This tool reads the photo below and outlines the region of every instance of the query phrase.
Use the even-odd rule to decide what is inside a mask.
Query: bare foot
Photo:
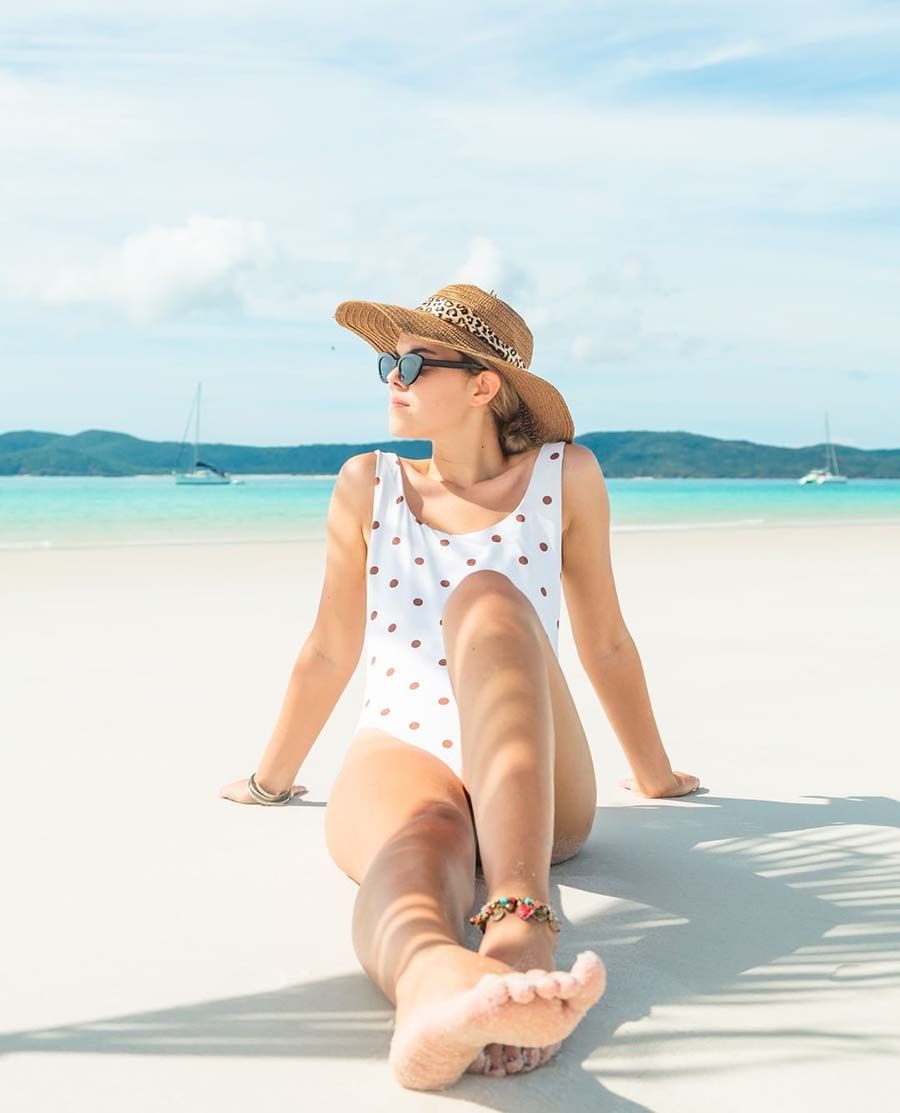
[[[525,921],[514,915],[507,915],[498,921],[488,920],[478,954],[497,959],[522,972],[541,970],[549,972],[555,969],[555,953],[558,935],[547,922]],[[547,1063],[562,1048],[561,1041],[543,1047],[535,1047],[490,1043],[469,1065],[466,1072],[501,1076],[508,1073],[525,1073]]]
[[[486,1062],[499,1066],[499,1053],[484,1050],[494,1044],[529,1048],[528,1061],[552,1054],[551,1049],[568,1035],[605,990],[606,969],[599,957],[592,951],[580,952],[570,972],[535,969],[525,972],[457,946],[436,949],[427,962],[420,962],[412,982],[401,979],[397,986],[397,1009],[389,1059],[396,1079],[407,1089],[438,1090],[448,1087],[484,1054]]]

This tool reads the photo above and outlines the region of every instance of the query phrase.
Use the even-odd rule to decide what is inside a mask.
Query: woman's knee
[[[554,839],[551,850],[550,864],[555,865],[570,859],[577,855],[587,841],[586,837],[578,836],[562,836]]]
[[[463,613],[468,614],[475,610],[481,620],[502,619],[531,622],[537,616],[533,603],[504,573],[491,569],[484,569],[466,575],[451,591],[445,601],[442,616],[442,624],[458,619]]]

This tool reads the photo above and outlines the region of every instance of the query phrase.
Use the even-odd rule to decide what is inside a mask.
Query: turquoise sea
[[[0,549],[68,548],[278,540],[321,541],[325,539],[325,523],[334,477],[248,476],[240,484],[206,488],[176,486],[171,476],[112,478],[54,477],[0,477]],[[852,480],[842,485],[800,485],[794,480],[607,479],[614,531],[695,529],[729,525],[750,528],[828,524],[847,526],[883,522],[900,523],[900,480]]]

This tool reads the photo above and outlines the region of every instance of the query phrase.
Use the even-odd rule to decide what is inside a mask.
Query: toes
[[[535,986],[532,979],[525,974],[516,972],[503,975],[508,987],[510,997],[513,1001],[524,1004],[533,1001],[535,994]]]
[[[558,985],[558,996],[564,999],[570,998],[583,989],[582,983],[574,976],[570,973],[564,972],[556,972],[556,978]]]
[[[579,954],[571,969],[571,976],[578,982],[578,988],[574,997],[573,1004],[580,1005],[585,1009],[599,999],[605,989],[607,976],[605,964],[593,951],[586,951]]]
[[[523,1070],[525,1063],[522,1047],[513,1045],[504,1045],[505,1059],[505,1065],[507,1073],[517,1073]]]
[[[542,1048],[538,1049],[540,1054],[539,1061],[539,1065],[542,1065],[549,1061],[551,1058],[557,1054],[561,1047],[561,1041]]]
[[[504,1045],[497,1043],[490,1043],[485,1049],[488,1056],[489,1063],[485,1073],[494,1076],[504,1076],[506,1073],[506,1063],[504,1051]]]
[[[510,998],[510,987],[507,980],[508,974],[487,973],[480,979],[475,988],[480,999],[494,1006],[505,1004]]]
[[[546,973],[543,977],[535,980],[535,988],[537,995],[545,999],[551,999],[560,997],[560,987],[557,973]]]
[[[541,1053],[542,1049],[538,1047],[527,1047],[523,1049],[523,1056],[525,1064],[523,1069],[527,1071],[531,1070],[540,1065],[541,1059]]]
[[[487,1066],[490,1062],[484,1048],[467,1067],[465,1072],[476,1074],[484,1074]]]

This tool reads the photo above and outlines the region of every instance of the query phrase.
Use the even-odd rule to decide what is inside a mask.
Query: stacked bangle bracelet
[[[531,897],[519,898],[504,896],[484,904],[477,914],[469,918],[469,922],[477,925],[484,934],[488,919],[496,921],[502,919],[507,913],[514,914],[525,920],[549,922],[553,932],[560,932],[561,924],[556,914],[550,906]]]
[[[289,802],[292,795],[292,785],[282,792],[277,794],[271,794],[260,788],[256,781],[255,770],[250,776],[248,782],[248,790],[255,801],[260,804],[269,805],[281,805]]]

